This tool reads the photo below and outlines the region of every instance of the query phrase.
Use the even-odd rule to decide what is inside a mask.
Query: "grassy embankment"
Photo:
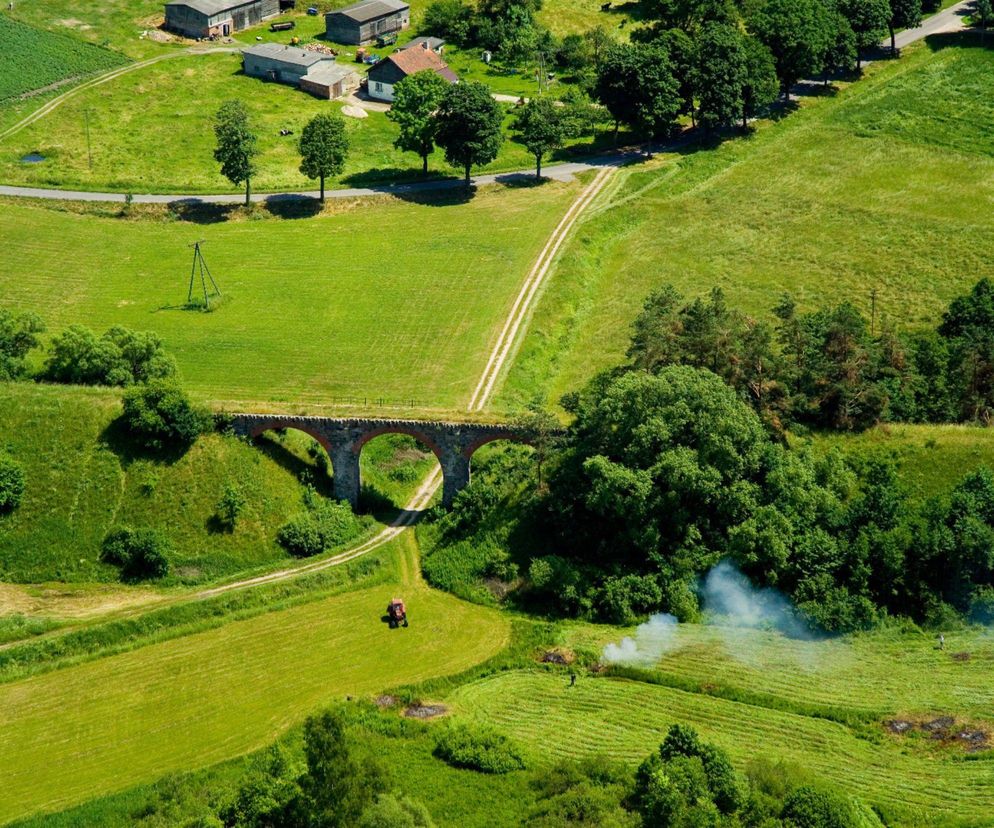
[[[0,214],[5,254],[0,260],[0,291],[8,308],[39,311],[53,332],[79,322],[101,331],[114,324],[157,331],[179,363],[184,385],[198,397],[232,410],[321,408],[351,401],[368,411],[376,410],[378,400],[426,413],[463,410],[525,275],[581,185],[552,183],[523,192],[513,188],[486,188],[463,204],[459,197],[429,198],[422,203],[391,200],[339,206],[313,219],[224,221],[226,210],[193,217],[221,221],[207,226],[158,218],[132,221],[75,214],[48,207],[7,203]],[[205,255],[227,301],[211,315],[183,310],[190,265],[189,241],[206,237]],[[66,250],[72,250],[72,268],[65,268]]]
[[[802,101],[801,110],[780,123],[762,124],[752,137],[727,142],[714,151],[658,156],[653,169],[624,173],[611,197],[587,215],[580,233],[564,253],[510,375],[503,403],[530,399],[540,388],[551,402],[601,369],[622,361],[633,321],[649,291],[669,282],[691,297],[721,286],[730,304],[766,318],[783,292],[791,292],[804,309],[849,299],[869,314],[871,290],[877,290],[878,321],[903,328],[933,325],[947,302],[983,276],[994,253],[994,220],[988,205],[994,194],[994,106],[985,91],[994,65],[994,52],[963,35],[908,49],[901,61],[873,65],[865,79],[832,96]]]

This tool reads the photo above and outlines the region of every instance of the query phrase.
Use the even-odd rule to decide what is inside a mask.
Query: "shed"
[[[360,83],[360,76],[351,68],[344,65],[322,63],[317,65],[306,75],[300,79],[300,89],[320,98],[331,100],[343,97],[356,90]]]
[[[368,93],[371,98],[391,102],[394,98],[393,86],[406,77],[420,71],[431,70],[451,83],[457,83],[459,79],[438,54],[430,49],[422,48],[398,50],[373,66],[368,73]]]
[[[334,65],[334,56],[275,43],[263,43],[243,50],[243,69],[246,75],[272,80],[293,85],[299,85],[300,79],[322,64]]]
[[[226,36],[259,23],[279,14],[279,0],[174,0],[165,5],[165,28],[188,38],[206,38]]]
[[[380,35],[402,31],[410,26],[410,5],[402,0],[364,0],[356,4],[329,12],[325,15],[326,31],[326,38],[331,41],[344,44],[363,45],[371,43]]]
[[[404,50],[416,47],[430,50],[439,55],[443,55],[445,44],[445,40],[437,37],[427,36],[420,36],[413,39],[399,49]]]

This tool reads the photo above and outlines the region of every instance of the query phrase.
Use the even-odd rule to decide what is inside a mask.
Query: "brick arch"
[[[275,420],[265,421],[261,424],[253,424],[247,435],[252,439],[256,439],[266,431],[294,429],[306,434],[318,442],[331,460],[333,451],[332,446],[326,435],[316,428],[312,428],[304,424],[291,421]]]
[[[390,423],[372,429],[363,433],[361,437],[354,442],[352,449],[357,458],[366,444],[377,437],[387,434],[403,434],[412,437],[428,447],[432,452],[441,466],[445,466],[445,453],[436,441],[424,431],[416,427],[408,426],[402,423]]]
[[[521,443],[530,444],[530,440],[526,436],[513,432],[508,431],[485,434],[477,438],[465,446],[462,451],[463,455],[467,460],[471,460],[476,451],[486,445],[500,440],[504,440]]]

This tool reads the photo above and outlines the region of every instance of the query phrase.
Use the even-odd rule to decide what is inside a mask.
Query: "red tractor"
[[[389,625],[391,629],[401,626],[408,627],[408,622],[405,604],[403,600],[395,597],[388,605],[387,610]]]

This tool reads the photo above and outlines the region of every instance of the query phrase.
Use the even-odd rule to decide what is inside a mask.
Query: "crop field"
[[[221,174],[212,154],[215,141],[211,122],[220,103],[228,99],[243,99],[259,139],[258,173],[253,180],[253,190],[316,189],[318,184],[299,173],[298,137],[304,125],[318,113],[339,112],[344,104],[319,100],[287,85],[266,82],[241,74],[241,55],[226,53],[174,58],[150,65],[78,94],[35,123],[0,142],[0,179],[5,183],[87,189],[110,189],[120,192],[211,193],[237,191]],[[363,186],[386,180],[421,178],[421,158],[398,151],[393,145],[398,129],[382,112],[370,112],[365,119],[345,118],[352,147],[342,176],[327,182],[329,187]],[[532,168],[534,161],[521,144],[507,140],[497,160],[475,172],[494,172]],[[446,165],[439,150],[429,159],[433,173],[458,176],[462,172]],[[20,161],[28,153],[38,153],[47,160],[33,164]],[[575,143],[576,151],[590,151],[590,141]],[[293,130],[294,135],[280,136],[281,129]],[[569,157],[569,150],[562,150],[559,157]],[[510,117],[505,127],[510,136]]]
[[[731,304],[767,318],[782,292],[790,291],[803,308],[848,299],[869,313],[871,291],[877,290],[877,312],[885,324],[916,327],[933,324],[946,303],[988,272],[994,252],[994,138],[990,126],[990,97],[971,91],[994,71],[994,51],[974,47],[966,37],[945,48],[915,47],[900,62],[872,66],[869,77],[833,96],[807,100],[787,120],[761,126],[752,137],[728,142],[715,151],[657,156],[653,170],[631,171],[586,219],[573,244],[565,251],[510,376],[504,401],[528,399],[542,386],[552,402],[596,371],[623,359],[632,322],[651,289],[669,282],[691,297],[721,286]]]
[[[261,747],[316,708],[351,695],[369,695],[387,687],[460,672],[493,655],[507,644],[510,625],[495,612],[470,605],[411,581],[403,587],[412,623],[407,630],[390,630],[380,617],[396,585],[362,590],[233,623],[220,628],[0,686],[3,727],[0,734],[0,823],[41,810],[54,810],[152,780],[172,772],[203,767]],[[410,535],[396,542],[396,554],[411,555]]]
[[[573,757],[602,754],[634,763],[640,761],[658,744],[669,725],[680,722],[695,727],[705,739],[725,748],[740,769],[755,754],[796,763],[881,809],[885,815],[899,815],[903,824],[933,825],[942,820],[980,825],[989,819],[994,782],[994,763],[961,761],[959,757],[931,755],[885,739],[878,742],[860,738],[841,724],[651,684],[607,678],[585,678],[570,689],[563,674],[520,671],[495,675],[460,688],[450,699],[465,715],[494,724],[547,757]]]
[[[332,405],[343,397],[361,402],[416,403],[436,409],[464,408],[523,278],[580,185],[550,184],[528,190],[485,188],[466,203],[379,201],[306,220],[223,221],[206,227],[182,221],[126,221],[21,205],[4,205],[0,218],[6,253],[0,260],[0,290],[6,306],[39,311],[53,332],[78,321],[101,331],[114,324],[157,331],[179,363],[184,384],[202,398],[235,410],[262,404],[279,409]],[[189,242],[206,237],[205,255],[227,299],[211,315],[184,309],[190,265]],[[65,251],[72,251],[73,268],[65,269]]]
[[[124,62],[122,56],[108,50],[84,43],[66,35],[40,30],[0,14],[0,43],[4,43],[0,55],[0,104],[7,99],[116,66]]]

